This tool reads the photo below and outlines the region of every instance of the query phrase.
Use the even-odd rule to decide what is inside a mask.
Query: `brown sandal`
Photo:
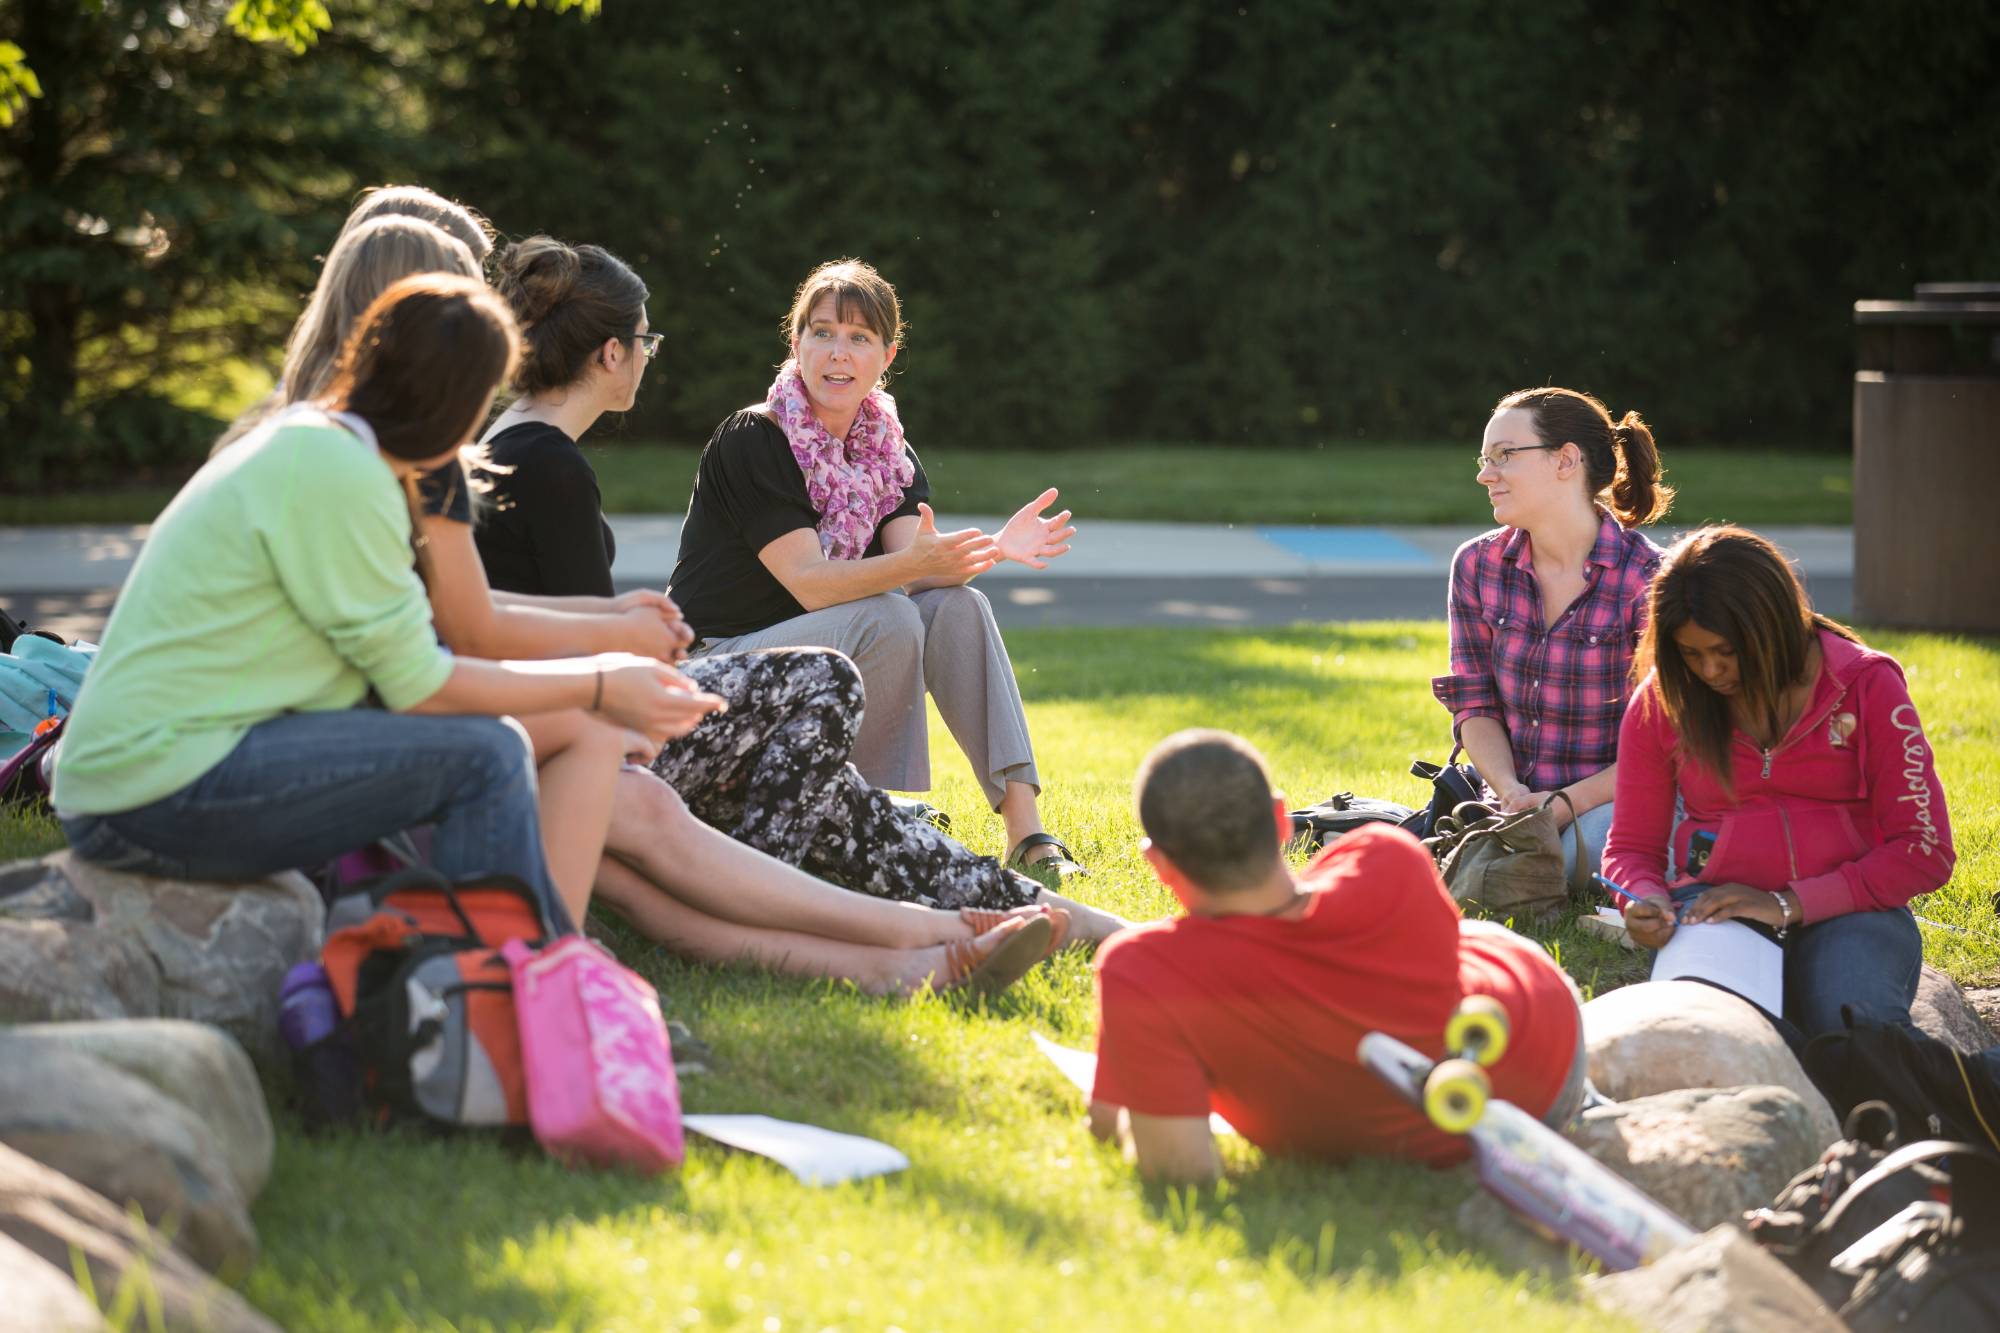
[[[1046,916],[1032,919],[983,952],[977,939],[948,941],[945,945],[945,966],[943,975],[934,981],[935,989],[942,991],[961,986],[972,994],[987,996],[995,995],[1020,979],[1045,956],[1054,928]]]
[[[1066,909],[1039,904],[1012,909],[961,908],[959,917],[979,936],[1016,917],[1045,917],[1052,923],[1051,941],[1044,958],[1052,957],[1069,944],[1071,932],[1071,915]]]

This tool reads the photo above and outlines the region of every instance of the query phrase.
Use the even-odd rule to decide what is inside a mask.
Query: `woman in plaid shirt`
[[[1663,553],[1636,528],[1663,516],[1671,502],[1651,431],[1635,411],[1615,423],[1603,404],[1590,394],[1549,387],[1521,390],[1500,399],[1484,432],[1477,474],[1501,526],[1464,544],[1454,556],[1448,595],[1450,673],[1433,679],[1434,694],[1452,712],[1454,733],[1502,811],[1531,809],[1563,793],[1552,809],[1560,827],[1577,817],[1590,867],[1596,868],[1611,821],[1618,729],[1629,694],[1631,658],[1644,625],[1648,586]],[[1565,863],[1574,858],[1574,843],[1564,839]]]

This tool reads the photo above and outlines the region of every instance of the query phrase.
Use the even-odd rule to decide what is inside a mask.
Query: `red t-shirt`
[[[1442,1055],[1445,1023],[1468,992],[1490,995],[1504,1003],[1511,1018],[1509,1051],[1490,1072],[1496,1094],[1539,1116],[1553,1106],[1575,1058],[1581,1017],[1567,981],[1548,955],[1530,940],[1461,919],[1428,854],[1411,835],[1387,825],[1371,825],[1344,836],[1306,868],[1301,886],[1314,895],[1299,917],[1185,917],[1126,930],[1109,941],[1098,954],[1099,1037],[1094,1100],[1155,1116],[1199,1116],[1214,1110],[1266,1152],[1329,1159],[1383,1154],[1443,1165],[1465,1157],[1465,1140],[1438,1131],[1358,1060],[1357,1043],[1369,1031],[1382,1031],[1433,1057]]]

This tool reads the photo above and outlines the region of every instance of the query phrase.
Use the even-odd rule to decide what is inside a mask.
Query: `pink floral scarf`
[[[791,359],[780,370],[767,395],[766,403],[784,432],[804,476],[809,500],[821,517],[817,529],[823,553],[831,559],[861,559],[881,521],[901,504],[905,488],[914,480],[914,468],[905,451],[905,439],[893,398],[879,387],[865,397],[845,441],[836,441],[814,415],[798,363]]]

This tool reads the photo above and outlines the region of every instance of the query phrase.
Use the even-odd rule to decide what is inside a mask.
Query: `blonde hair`
[[[366,221],[388,216],[410,217],[431,224],[463,243],[476,260],[483,263],[494,247],[491,227],[479,214],[424,187],[413,185],[370,186],[361,192],[342,228],[342,237]]]
[[[376,298],[399,279],[422,273],[444,273],[479,280],[480,266],[463,243],[428,223],[409,217],[387,216],[367,220],[344,232],[329,252],[316,288],[289,339],[278,389],[231,424],[212,452],[217,452],[241,438],[277,409],[319,397],[333,377],[336,360],[349,333]]]

